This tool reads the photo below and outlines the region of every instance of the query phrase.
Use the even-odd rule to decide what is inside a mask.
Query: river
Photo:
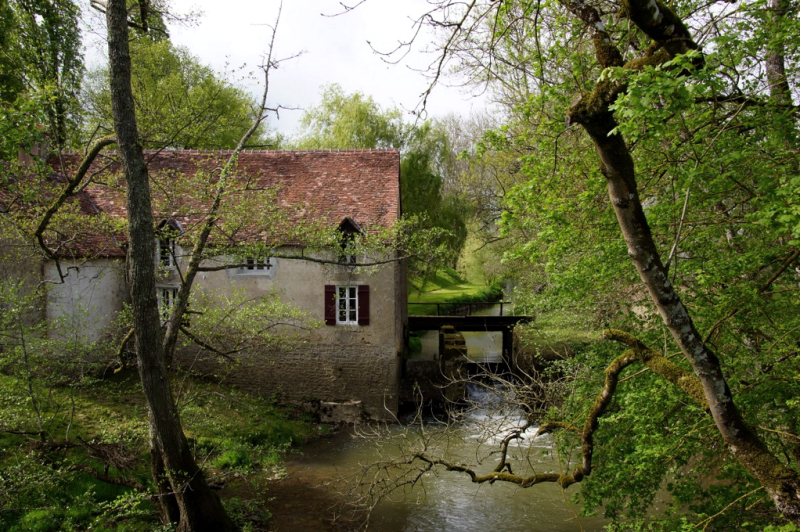
[[[429,420],[420,426],[400,425],[388,427],[380,438],[365,436],[366,429],[344,431],[306,446],[287,460],[287,476],[271,488],[273,517],[272,528],[275,532],[301,530],[328,531],[346,531],[358,529],[358,524],[340,515],[341,503],[350,496],[343,493],[365,465],[400,456],[410,448],[419,446],[424,431],[431,451],[458,463],[471,464],[495,451],[503,434],[522,423],[520,411],[506,409],[478,386],[469,386],[468,391],[478,408],[470,410],[458,424],[447,425]],[[367,529],[382,532],[417,532],[440,531],[479,532],[593,532],[602,530],[607,521],[596,517],[579,517],[577,506],[568,502],[578,491],[578,485],[563,490],[556,484],[540,484],[524,489],[511,484],[473,484],[465,474],[440,470],[425,475],[423,482],[412,489],[396,492],[377,506],[371,514]],[[552,453],[550,435],[532,439],[536,429],[531,429],[525,438],[510,446],[513,471],[523,474],[529,466],[540,472],[559,471],[559,465]],[[480,363],[501,361],[502,333],[464,333],[468,358]],[[434,359],[438,353],[438,331],[432,331],[422,337],[422,359]],[[475,468],[481,474],[491,471],[495,463],[490,459]],[[475,313],[498,315],[497,306]]]
[[[557,484],[542,484],[523,489],[504,483],[476,485],[463,474],[441,470],[427,475],[423,484],[403,493],[396,493],[376,507],[371,516],[367,530],[386,532],[459,531],[492,532],[552,531],[556,532],[601,531],[606,521],[596,517],[578,517],[578,506],[567,502],[579,490],[576,485],[564,491]],[[356,475],[364,466],[403,453],[403,448],[419,443],[419,427],[398,426],[388,428],[388,433],[380,441],[345,431],[305,447],[301,454],[291,457],[287,465],[287,479],[275,486],[277,500],[285,497],[282,485],[294,492],[294,511],[316,520],[313,524],[298,522],[282,529],[276,513],[276,530],[288,530],[301,526],[317,530],[354,530],[357,526],[345,519],[334,523],[333,515],[344,496],[336,490],[344,489],[343,479]],[[432,450],[460,463],[474,463],[477,455],[485,455],[498,444],[500,432],[522,421],[518,413],[509,411],[498,417],[490,407],[471,412],[459,424],[448,427],[432,422],[425,423],[424,428],[429,437]],[[517,460],[513,463],[514,471],[524,471],[525,462],[541,472],[558,470],[558,465],[551,453],[551,438],[544,436],[533,441],[528,437],[512,448]],[[490,471],[493,464],[487,463],[477,468],[481,474]],[[311,509],[304,510],[302,505],[310,505]]]

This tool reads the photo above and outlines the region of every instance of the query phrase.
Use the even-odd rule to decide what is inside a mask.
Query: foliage
[[[700,330],[706,331],[725,364],[737,400],[750,423],[796,433],[795,412],[789,399],[798,393],[796,381],[777,376],[783,372],[795,373],[797,317],[792,275],[785,275],[761,289],[795,249],[797,220],[793,208],[795,164],[789,154],[795,144],[793,129],[775,130],[782,112],[763,97],[763,81],[743,75],[752,65],[744,55],[729,54],[728,40],[740,31],[742,21],[757,16],[753,7],[739,4],[708,39],[704,67],[697,69],[695,52],[654,67],[598,71],[590,55],[573,56],[572,74],[591,88],[591,73],[627,86],[613,105],[619,124],[616,131],[630,141],[641,181],[639,185],[651,229],[669,264],[671,281],[686,295]],[[569,78],[555,77],[568,63],[563,61],[552,69],[556,75],[515,112],[517,119],[491,139],[497,150],[524,144],[537,147],[535,154],[520,158],[526,180],[508,196],[503,230],[518,243],[506,259],[529,267],[528,300],[539,314],[572,308],[591,313],[594,323],[617,323],[632,328],[653,345],[663,343],[660,321],[639,287],[605,193],[605,178],[596,170],[586,140],[559,119],[567,112]],[[601,507],[614,520],[643,517],[664,485],[673,496],[676,516],[682,506],[699,515],[714,515],[728,504],[759,486],[726,452],[711,421],[652,373],[638,374],[617,391],[613,407],[602,419],[596,440],[597,460],[609,466],[598,468],[580,487],[586,509]],[[600,384],[596,378],[583,378],[567,398],[557,418],[567,420],[593,402]],[[597,347],[584,350],[573,363],[598,372],[610,362],[614,352]],[[750,530],[762,527],[771,509],[755,494],[740,501],[749,507]],[[564,58],[574,35],[554,33],[549,54]],[[765,432],[761,435],[780,453],[794,444]],[[725,101],[724,95],[746,90],[753,105]],[[717,526],[734,526],[735,515],[727,514],[714,518]],[[758,56],[755,34],[745,36],[745,48]],[[743,81],[733,86],[731,74]]]
[[[18,58],[11,54],[5,52],[12,47],[12,39],[17,22],[14,10],[10,6],[8,0],[3,0],[0,4],[0,49],[5,50],[0,55],[0,103],[6,104],[14,101],[19,93],[25,88],[19,73],[19,67],[17,63]]]
[[[185,48],[175,46],[168,40],[154,40],[144,37],[131,41],[132,71],[132,88],[136,104],[137,122],[145,147],[154,148],[164,147],[190,149],[233,149],[254,121],[253,109],[254,103],[250,96],[203,64]],[[86,110],[82,126],[84,143],[113,132],[108,67],[103,65],[87,73],[83,97]],[[277,147],[275,141],[267,137],[266,127],[262,125],[248,145]]]
[[[305,111],[301,120],[301,133],[293,144],[299,149],[356,149],[389,148],[400,149],[404,144],[408,129],[407,125],[403,123],[401,112],[395,108],[384,110],[370,97],[358,92],[348,95],[337,83],[323,87],[319,104]]]
[[[450,266],[454,265],[463,248],[467,235],[465,219],[465,206],[457,197],[443,193],[443,178],[434,172],[435,160],[441,157],[447,142],[441,131],[435,130],[427,123],[413,130],[408,149],[401,160],[401,194],[404,215],[419,216],[423,221],[423,227],[443,229],[443,243],[450,252],[446,264]],[[433,269],[436,265],[417,262],[411,262],[412,271],[424,271]]]
[[[159,526],[149,491],[142,492],[104,482],[75,467],[84,463],[95,470],[102,473],[104,464],[88,452],[81,440],[96,445],[119,446],[136,459],[134,469],[122,471],[110,466],[111,477],[133,477],[145,485],[149,476],[145,458],[149,453],[144,398],[135,373],[124,371],[111,378],[74,388],[58,386],[49,391],[53,399],[42,408],[46,419],[57,419],[52,425],[53,434],[63,434],[70,419],[54,417],[58,404],[71,396],[79,413],[72,421],[70,441],[57,440],[58,445],[40,445],[24,436],[10,434],[9,430],[25,424],[9,425],[8,420],[31,419],[30,405],[5,399],[24,383],[20,378],[3,375],[0,379],[0,389],[4,395],[4,421],[0,435],[0,476],[2,483],[0,490],[0,528],[7,530],[77,531],[91,529],[115,531],[158,530]],[[242,482],[250,485],[255,497],[230,504],[243,505],[240,526],[266,521],[264,505],[266,498],[262,478],[280,476],[282,469],[282,456],[292,446],[315,436],[319,431],[306,420],[276,406],[271,400],[252,396],[228,387],[184,378],[179,384],[181,415],[195,452],[203,459],[211,476],[222,476],[234,471],[246,478]],[[233,469],[227,466],[225,456],[236,456],[239,462]]]
[[[797,87],[800,63],[796,38],[800,20],[795,2],[656,2],[437,2],[420,21],[447,33],[445,55],[471,83],[487,86],[506,111],[507,123],[484,135],[484,148],[515,174],[502,200],[502,235],[510,243],[504,258],[522,292],[522,302],[539,316],[555,313],[584,318],[587,328],[618,327],[633,332],[672,373],[703,381],[708,399],[723,397],[709,386],[710,379],[696,359],[649,275],[658,269],[697,329],[691,336],[702,341],[704,360],[719,359],[722,377],[716,382],[729,389],[744,431],[751,431],[795,494],[798,475],[798,370],[797,227]],[[603,343],[585,346],[558,369],[570,378],[567,393],[536,421],[556,428],[562,456],[560,482],[579,481],[585,512],[601,509],[620,528],[667,530],[709,527],[727,530],[755,530],[781,525],[784,517],[797,521],[796,498],[782,508],[763,471],[746,459],[714,406],[708,408],[716,419],[650,366],[645,370],[620,347]],[[594,457],[590,475],[569,478],[578,445]],[[691,36],[671,41],[654,37],[657,25]],[[662,489],[669,493],[665,513],[647,516]],[[638,226],[625,219],[635,204],[643,207]],[[646,258],[639,255],[644,234],[656,243]],[[594,426],[586,412],[601,412]],[[607,378],[620,371],[612,389]]]
[[[56,147],[65,147],[72,138],[80,116],[79,92],[84,69],[79,29],[80,9],[73,0],[11,0],[0,5],[0,19],[8,30],[3,37],[9,45],[3,47],[0,74],[2,95],[0,101],[12,103],[23,90],[32,94],[48,91],[52,97],[45,107],[48,120],[50,139]]]

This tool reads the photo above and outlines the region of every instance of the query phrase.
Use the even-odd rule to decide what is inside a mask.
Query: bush
[[[239,449],[240,450],[228,450],[221,453],[213,462],[214,467],[225,470],[226,469],[241,469],[253,467],[253,461],[251,455],[248,451]]]

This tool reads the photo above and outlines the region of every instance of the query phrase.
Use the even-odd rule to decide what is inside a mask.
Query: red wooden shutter
[[[358,325],[364,326],[369,324],[369,308],[370,304],[369,293],[369,285],[358,285]]]
[[[324,308],[325,324],[331,326],[336,326],[336,287],[333,285],[325,285],[324,290]]]

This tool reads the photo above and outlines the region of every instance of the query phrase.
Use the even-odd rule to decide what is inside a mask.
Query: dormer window
[[[358,262],[355,250],[357,237],[364,233],[360,225],[351,217],[345,217],[340,224],[338,228],[341,234],[340,242],[341,246],[337,258],[337,263],[345,265],[352,265]]]
[[[176,238],[183,234],[183,230],[179,222],[173,219],[163,219],[156,228],[157,243],[157,267],[162,269],[171,270],[177,267],[177,253]]]

